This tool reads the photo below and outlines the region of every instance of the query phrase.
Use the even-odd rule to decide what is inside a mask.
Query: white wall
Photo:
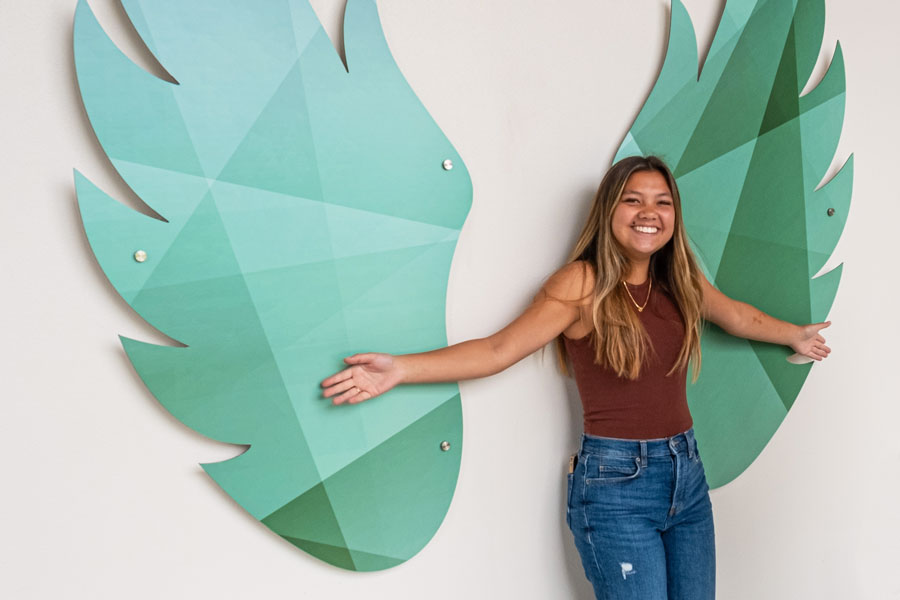
[[[580,429],[576,390],[556,373],[549,352],[542,363],[537,355],[490,379],[461,383],[465,414],[465,448],[458,488],[447,519],[430,544],[413,560],[386,572],[359,574],[335,569],[298,551],[244,513],[207,478],[197,463],[221,460],[237,452],[187,430],[156,403],[130,367],[115,335],[166,343],[120,300],[97,267],[81,231],[72,183],[73,166],[125,202],[136,203],[104,157],[83,114],[74,79],[70,36],[75,0],[0,1],[0,124],[2,361],[0,434],[5,448],[0,501],[0,596],[7,598],[456,598],[591,599],[563,518],[564,464]],[[720,599],[898,599],[900,456],[900,396],[894,387],[899,328],[893,316],[900,288],[891,256],[898,229],[897,106],[900,5],[889,2],[829,0],[821,73],[839,37],[847,65],[847,116],[835,166],[856,153],[854,198],[845,233],[829,266],[846,263],[827,333],[833,356],[814,368],[790,415],[757,461],[738,480],[712,493],[717,531]],[[664,0],[379,0],[388,40],[407,79],[467,162],[476,193],[453,263],[446,321],[451,342],[486,335],[513,318],[567,252],[601,175],[653,83],[665,51],[668,5]],[[153,70],[114,0],[90,0],[102,23],[129,56]],[[712,37],[722,1],[688,0],[703,49]],[[343,0],[315,0],[327,30],[336,36]]]

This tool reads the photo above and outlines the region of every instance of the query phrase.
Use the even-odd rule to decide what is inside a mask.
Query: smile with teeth
[[[636,225],[632,228],[641,233],[646,233],[650,234],[657,233],[659,229],[654,226],[642,226]]]

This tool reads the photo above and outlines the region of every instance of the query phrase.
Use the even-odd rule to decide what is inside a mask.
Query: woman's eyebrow
[[[633,194],[642,196],[645,195],[641,192],[636,190],[624,190],[622,195],[629,194]],[[668,192],[662,192],[658,194],[656,194],[656,197],[671,197],[671,194]]]

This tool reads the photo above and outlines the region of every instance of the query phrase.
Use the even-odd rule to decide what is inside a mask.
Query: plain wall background
[[[587,599],[592,597],[564,522],[564,468],[581,427],[575,386],[556,373],[551,352],[537,353],[493,378],[462,383],[466,445],[457,490],[444,524],[421,554],[393,570],[362,574],[339,570],[301,553],[246,514],[205,475],[197,463],[223,460],[241,450],[203,438],[179,423],[157,404],[130,367],[116,334],[159,343],[170,341],[142,321],[112,289],[93,258],[81,229],[72,181],[73,167],[125,203],[140,204],[117,177],[93,136],[76,89],[71,44],[75,0],[0,1],[0,124],[2,323],[2,498],[0,502],[0,596],[7,598],[460,598]],[[826,33],[814,82],[820,77],[840,38],[847,63],[847,114],[832,173],[853,152],[856,157],[853,203],[845,232],[826,268],[845,264],[827,335],[833,356],[813,369],[791,412],[762,454],[738,480],[712,492],[717,532],[720,599],[900,598],[896,561],[900,553],[900,437],[893,435],[900,417],[894,362],[900,330],[894,317],[900,284],[893,258],[898,222],[896,78],[900,5],[888,2],[827,0]],[[600,177],[653,85],[665,52],[669,6],[664,0],[378,0],[386,37],[408,81],[468,164],[476,194],[455,255],[447,301],[447,331],[451,342],[487,335],[509,322],[568,253]],[[101,22],[124,51],[151,72],[161,72],[137,40],[116,0],[90,0]],[[688,0],[704,55],[724,1]],[[313,1],[332,39],[338,39],[344,0]]]

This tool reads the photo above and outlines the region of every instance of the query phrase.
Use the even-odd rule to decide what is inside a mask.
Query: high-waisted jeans
[[[583,434],[581,450],[574,458],[574,471],[568,475],[567,523],[571,529],[587,577],[593,585],[597,599],[678,600],[704,600],[715,598],[715,555],[713,519],[708,484],[692,430],[671,437],[646,440],[628,440]]]

